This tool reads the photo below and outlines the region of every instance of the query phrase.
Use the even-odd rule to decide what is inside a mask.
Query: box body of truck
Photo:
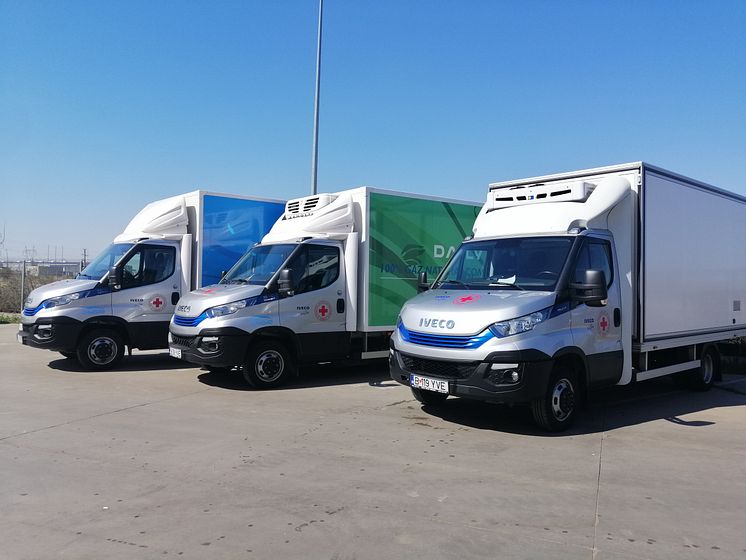
[[[191,287],[186,291],[191,291],[200,287],[218,283],[222,273],[230,269],[249,248],[260,241],[284,211],[285,201],[259,198],[197,190],[184,195],[189,219],[187,230],[192,236],[192,256]]]

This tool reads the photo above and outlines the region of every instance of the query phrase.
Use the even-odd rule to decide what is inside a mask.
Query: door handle
[[[180,298],[180,296],[179,292],[174,291],[171,295],[171,301],[172,305],[176,305],[178,302]]]
[[[621,324],[621,312],[619,308],[615,308],[613,314],[614,327],[619,327]]]
[[[338,300],[337,298],[336,309],[337,313],[341,314],[345,312],[345,301],[343,298],[339,298]]]

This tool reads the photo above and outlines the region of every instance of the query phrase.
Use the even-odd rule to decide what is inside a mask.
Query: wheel
[[[60,352],[60,353],[64,358],[69,359],[76,359],[77,357],[77,353],[75,352],[70,352],[64,351],[66,352]]]
[[[548,431],[557,432],[567,429],[575,419],[579,402],[578,393],[579,388],[576,373],[566,366],[557,365],[553,370],[549,378],[546,394],[541,398],[534,400],[531,404],[531,409],[534,420],[538,426]]]
[[[416,388],[411,388],[412,394],[417,401],[426,405],[436,406],[444,403],[448,397],[448,394],[424,390]]]
[[[124,343],[121,336],[115,330],[105,329],[101,329],[88,332],[83,335],[78,345],[77,352],[77,357],[82,366],[88,370],[103,370],[110,369],[120,361],[124,354]]]
[[[720,368],[720,356],[715,346],[708,346],[704,348],[701,357],[701,364],[699,368],[689,373],[689,387],[694,390],[699,391],[708,391],[712,386],[714,381],[719,374]]]
[[[278,342],[271,340],[258,342],[250,347],[247,357],[242,369],[243,375],[249,385],[258,389],[268,389],[283,385],[291,377],[295,374],[295,365],[285,346]]]

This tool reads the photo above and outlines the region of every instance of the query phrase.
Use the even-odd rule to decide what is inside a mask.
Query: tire
[[[69,359],[77,359],[77,353],[75,352],[71,352],[63,351],[65,352],[60,352],[60,353],[64,358]]]
[[[293,359],[284,345],[273,340],[259,341],[250,347],[242,371],[244,378],[249,385],[257,389],[269,389],[278,387],[286,383],[297,372]]]
[[[116,331],[109,329],[98,329],[89,332],[83,335],[79,342],[77,350],[77,358],[85,370],[107,370],[112,368],[121,360],[124,355],[124,342],[122,338]]]
[[[720,370],[720,356],[716,346],[708,346],[704,348],[701,357],[701,367],[689,373],[689,386],[692,390],[699,391],[706,391],[711,388],[715,379],[719,376]]]
[[[576,418],[579,406],[580,394],[577,373],[566,366],[556,365],[550,375],[545,395],[531,402],[531,410],[535,422],[540,428],[552,432],[560,432],[570,427]]]
[[[416,400],[425,405],[435,406],[442,405],[448,397],[448,394],[424,390],[416,388],[411,388],[412,394]]]

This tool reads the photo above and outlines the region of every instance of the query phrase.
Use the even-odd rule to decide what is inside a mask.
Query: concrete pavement
[[[572,432],[552,437],[534,429],[527,411],[452,399],[441,410],[423,410],[406,388],[390,381],[381,363],[357,368],[317,368],[306,372],[293,387],[269,392],[248,391],[235,376],[210,374],[158,353],[139,353],[112,373],[82,373],[75,363],[52,353],[22,347],[15,342],[15,325],[0,326],[0,559],[193,558],[197,559],[280,558],[329,559],[442,558],[639,558],[714,559],[746,558],[746,377],[729,375],[722,386],[704,394],[676,390],[667,378],[602,394]]]

